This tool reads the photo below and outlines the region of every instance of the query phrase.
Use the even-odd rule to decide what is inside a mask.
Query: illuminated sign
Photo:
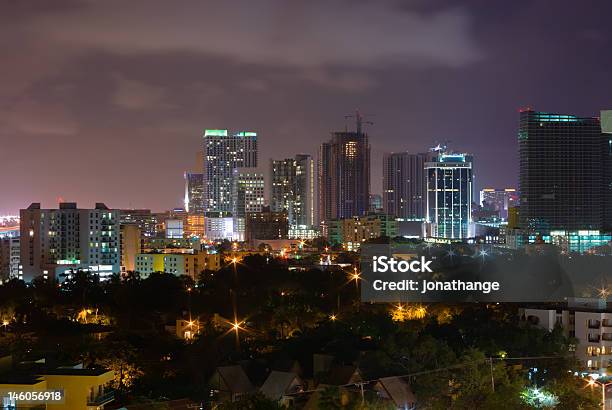
[[[221,136],[225,137],[228,135],[228,131],[227,130],[217,129],[206,129],[205,132],[204,136]]]

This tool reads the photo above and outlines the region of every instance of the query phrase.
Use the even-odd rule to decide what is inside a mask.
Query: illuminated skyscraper
[[[185,195],[184,206],[186,211],[193,214],[204,214],[204,203],[203,192],[204,188],[203,175],[202,173],[195,173],[185,172],[184,176],[185,182]]]
[[[314,178],[314,162],[310,155],[304,154],[300,154],[295,157],[281,160],[271,160],[271,176],[270,205],[272,212],[280,212],[285,211],[288,215],[289,225],[293,227],[300,226],[305,226],[310,227],[315,223]]]
[[[330,141],[320,146],[318,163],[319,195],[319,210],[321,223],[325,224],[332,219],[341,219],[365,215],[369,207],[370,183],[370,148],[368,135],[362,131],[362,117],[357,113],[357,132],[334,132]]]
[[[231,214],[235,207],[235,199],[233,195],[235,170],[239,168],[257,166],[257,134],[253,132],[239,132],[231,135],[227,130],[206,130],[203,137],[203,186],[204,212],[225,215]]]
[[[414,154],[405,152],[397,153],[385,154],[383,158],[383,208],[385,213],[401,219],[410,220],[423,220],[426,215],[426,186],[425,163],[429,154],[422,153]]]
[[[539,112],[528,109],[520,111],[520,121],[518,137],[520,161],[520,226],[525,229],[543,231],[552,230],[570,230],[601,229],[603,224],[604,200],[603,138],[599,118]]]
[[[450,239],[464,239],[472,236],[470,231],[472,219],[472,199],[473,185],[472,156],[467,154],[460,154],[438,151],[425,164],[427,179],[427,212],[426,219],[431,229],[430,233],[431,237]]]

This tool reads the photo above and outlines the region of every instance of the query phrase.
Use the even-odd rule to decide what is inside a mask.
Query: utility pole
[[[364,386],[363,388],[364,383],[362,382],[359,383],[360,388],[362,403],[363,406],[365,403],[364,390]]]
[[[495,392],[495,386],[493,372],[493,359],[494,358],[490,357],[490,365],[491,381],[492,391]]]

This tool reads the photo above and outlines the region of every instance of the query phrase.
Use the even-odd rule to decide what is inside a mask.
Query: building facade
[[[472,157],[467,154],[457,154],[439,151],[425,163],[427,179],[427,198],[426,219],[429,229],[428,236],[444,239],[461,240],[471,237],[473,184]]]
[[[133,224],[120,225],[121,255],[121,272],[129,272],[135,270],[136,262],[136,255],[142,252],[143,242],[140,229],[137,225]]]
[[[398,236],[397,223],[394,217],[383,214],[374,214],[361,217],[355,217],[338,220],[331,220],[329,224],[328,233],[328,239],[331,244],[342,244],[348,250],[353,251],[358,249],[362,243],[368,240],[383,237],[387,237],[392,238]]]
[[[404,153],[390,153],[383,156],[383,212],[401,219],[410,221],[417,220],[424,220],[426,216],[426,194],[427,180],[425,170],[425,164],[429,154],[421,153],[416,154]]]
[[[184,205],[186,212],[198,215],[199,214],[204,214],[204,175],[201,173],[184,172],[185,186],[185,192]]]
[[[205,228],[206,238],[209,240],[242,240],[238,234],[241,230],[239,226],[234,226],[239,224],[241,218],[234,218],[231,216],[225,215],[222,213],[208,213],[205,219]]]
[[[599,118],[539,112],[528,109],[521,110],[518,136],[520,163],[520,225],[522,229],[541,231],[558,229],[571,230],[594,230],[603,228],[604,212],[604,150],[606,139],[602,135]]]
[[[199,273],[206,270],[219,270],[221,263],[220,254],[210,254],[203,252],[175,252],[147,253],[141,253],[136,256],[136,269],[140,274],[147,275],[157,272],[161,272],[170,273],[179,276],[186,275],[197,281]]]
[[[203,138],[203,197],[204,201],[203,208],[205,213],[232,213],[236,204],[233,195],[235,170],[239,168],[252,168],[257,167],[257,134],[253,132],[240,132],[231,134],[226,130],[205,130]]]
[[[79,269],[87,270],[100,274],[101,277],[120,272],[120,211],[110,209],[102,203],[97,203],[94,209],[78,209],[76,203],[59,203],[59,209],[41,209],[40,203],[33,203],[26,209],[20,210],[21,226],[20,224],[21,246],[20,256],[24,280],[29,281],[39,276],[55,278],[60,274]]]
[[[234,204],[233,215],[236,218],[245,218],[246,214],[252,212],[261,212],[264,205],[265,197],[265,188],[264,175],[256,172],[254,169],[242,168],[234,170],[233,191]]]
[[[315,211],[315,181],[314,162],[311,156],[306,154],[299,154],[292,158],[280,160],[271,160],[270,167],[271,182],[270,193],[270,207],[273,212],[287,212],[290,226],[296,226],[300,225],[309,226],[313,226],[316,220]]]
[[[289,227],[287,213],[285,212],[274,212],[270,210],[270,207],[264,207],[261,212],[248,213],[246,217],[246,225],[245,240],[251,244],[255,240],[261,240],[284,239],[288,238]]]
[[[330,141],[322,144],[319,149],[318,166],[319,196],[319,214],[320,222],[324,224],[333,219],[342,219],[365,215],[368,211],[370,190],[370,147],[368,135],[362,131],[361,117],[357,114],[357,132],[334,132]]]
[[[612,110],[602,110],[600,114],[602,134],[603,154],[604,155],[603,162],[604,173],[603,174],[604,179],[603,183],[604,195],[604,224],[603,229],[609,232],[612,232],[612,153]]]
[[[158,214],[151,213],[151,210],[145,209],[124,209],[120,211],[120,224],[136,224],[141,231],[141,233],[144,237],[149,238],[156,237],[160,231],[159,226],[161,221]]]
[[[8,280],[20,278],[20,236],[9,236],[0,238],[0,283]]]
[[[587,298],[581,306],[569,306],[562,309],[521,309],[521,319],[551,332],[557,325],[562,328],[565,336],[573,338],[577,341],[575,348],[575,355],[584,370],[597,372],[603,371],[612,364],[612,313],[606,310],[605,301],[601,300],[600,304]]]

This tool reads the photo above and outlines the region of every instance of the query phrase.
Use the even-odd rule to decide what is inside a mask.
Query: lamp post
[[[589,386],[593,387],[597,385],[601,386],[602,390],[602,410],[606,410],[606,387],[612,385],[612,381],[610,382],[600,382],[597,380],[593,378],[591,378],[588,382]]]

